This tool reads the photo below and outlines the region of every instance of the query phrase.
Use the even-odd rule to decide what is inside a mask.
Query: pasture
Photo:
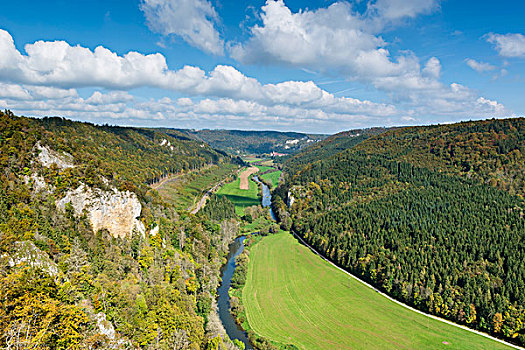
[[[278,170],[276,170],[276,171],[264,174],[259,177],[272,183],[272,188],[273,188],[277,187],[279,183],[279,179],[281,175],[282,171]]]
[[[251,248],[247,279],[242,295],[249,326],[259,335],[282,344],[291,343],[302,349],[491,349],[506,349],[505,345],[414,312],[395,303],[337,269],[302,245],[290,233],[281,233],[266,237]]]
[[[235,206],[235,210],[237,215],[244,216],[244,208],[249,206],[258,205],[260,201],[258,194],[259,190],[257,184],[253,180],[249,179],[248,184],[250,189],[240,189],[240,176],[235,181],[225,184],[217,193],[218,196],[226,196]]]

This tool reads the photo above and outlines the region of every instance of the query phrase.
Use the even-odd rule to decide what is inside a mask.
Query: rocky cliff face
[[[53,150],[46,146],[42,146],[39,142],[35,146],[38,151],[37,160],[44,166],[49,167],[53,164],[56,164],[57,167],[61,169],[71,168],[75,166],[73,163],[73,156],[67,153],[59,153]]]
[[[95,233],[102,229],[107,229],[113,237],[125,237],[131,235],[134,230],[143,235],[145,234],[145,229],[144,224],[137,219],[140,215],[142,207],[139,201],[134,193],[129,191],[124,192],[114,189],[111,191],[105,191],[98,189],[93,189],[83,185],[74,190],[67,192],[66,196],[57,202],[57,209],[64,211],[67,203],[71,204],[77,216],[80,216],[85,211]]]
[[[50,276],[57,277],[59,273],[57,265],[49,258],[48,254],[42,251],[31,241],[21,241],[19,242],[15,242],[13,252],[9,255],[4,256],[8,259],[8,263],[11,268],[22,264],[41,269],[50,275]]]

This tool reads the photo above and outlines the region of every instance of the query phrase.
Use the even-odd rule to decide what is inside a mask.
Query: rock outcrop
[[[25,264],[32,267],[41,269],[52,277],[56,277],[60,274],[56,263],[52,261],[48,254],[42,251],[31,241],[19,241],[14,243],[13,252],[8,257],[8,263],[11,268],[21,264]]]
[[[76,167],[73,163],[73,156],[65,152],[61,153],[55,151],[46,146],[42,146],[39,142],[35,146],[38,151],[37,159],[43,166],[47,167],[51,167],[52,164],[56,164],[57,168],[64,169]]]
[[[94,231],[97,232],[102,229],[107,229],[113,237],[125,237],[131,235],[135,229],[140,235],[145,235],[145,228],[143,223],[136,218],[140,217],[142,206],[134,193],[129,191],[124,192],[114,189],[111,191],[104,191],[100,189],[93,189],[81,184],[77,189],[67,192],[64,198],[60,199],[57,203],[57,209],[64,211],[67,203],[70,203],[74,209],[75,215],[80,216],[85,211]]]
[[[111,322],[109,322],[106,318],[106,314],[102,312],[100,312],[95,315],[95,319],[97,323],[98,331],[99,334],[106,336],[109,340],[114,340],[116,335],[115,330]]]

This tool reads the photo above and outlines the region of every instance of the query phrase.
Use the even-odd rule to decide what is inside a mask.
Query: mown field
[[[247,280],[243,292],[243,301],[250,327],[259,335],[280,343],[292,343],[301,349],[481,349],[504,349],[509,347],[481,336],[438,321],[412,311],[397,304],[345,274],[317,256],[286,232],[266,237],[251,249]]]
[[[237,214],[241,216],[244,215],[244,208],[250,206],[257,205],[261,202],[258,196],[258,186],[253,180],[249,180],[249,190],[240,190],[240,180],[239,176],[235,181],[225,184],[217,193],[218,196],[226,196],[235,206],[235,210]]]
[[[195,205],[201,198],[205,191],[212,187],[217,183],[232,174],[237,167],[236,165],[228,164],[223,164],[220,166],[213,166],[198,172],[194,172],[178,176],[171,180],[166,182],[163,186],[159,187],[157,190],[164,200],[175,206],[178,209],[189,209]]]
[[[282,171],[278,170],[273,172],[261,175],[260,178],[271,182],[272,184],[272,188],[274,188],[278,186],[280,176],[281,176]]]

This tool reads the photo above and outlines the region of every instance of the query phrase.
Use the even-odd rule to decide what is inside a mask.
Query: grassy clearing
[[[269,170],[275,169],[274,167],[266,166],[256,165],[257,168],[259,168],[259,172],[261,173]]]
[[[274,163],[273,159],[269,159],[269,160],[262,161],[260,164],[263,166],[273,167],[274,165]]]
[[[247,280],[242,295],[249,326],[259,335],[280,343],[292,343],[302,349],[481,349],[506,349],[506,346],[483,337],[424,316],[407,309],[389,300],[335,268],[300,244],[288,232],[266,237],[251,249]]]
[[[252,156],[244,156],[246,157],[242,157],[242,158],[244,161],[249,163],[258,162],[264,159]]]
[[[188,209],[198,202],[205,191],[213,186],[217,183],[233,173],[237,166],[232,164],[224,164],[220,166],[213,166],[207,169],[201,171],[183,175],[172,181],[168,182],[157,190],[164,200],[173,205],[178,209]]]
[[[274,188],[278,186],[280,176],[281,176],[282,171],[278,170],[276,171],[262,175],[259,177],[265,180],[270,181],[272,184],[272,188]]]
[[[249,206],[258,205],[260,201],[258,194],[259,190],[257,184],[253,180],[249,180],[249,190],[240,190],[240,180],[239,176],[235,181],[225,184],[217,193],[217,195],[222,196],[226,196],[235,206],[235,210],[238,215],[243,216],[244,214],[244,208]]]

